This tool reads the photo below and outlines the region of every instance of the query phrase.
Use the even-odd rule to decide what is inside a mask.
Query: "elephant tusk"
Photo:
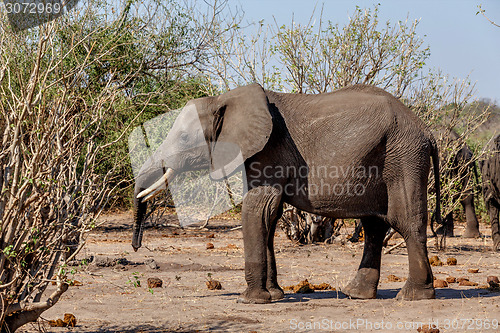
[[[162,191],[161,186],[163,185],[168,186],[168,182],[174,177],[175,173],[174,169],[168,168],[166,172],[152,185],[150,187],[143,191],[138,194],[137,197],[139,199],[144,197],[143,202],[151,199],[157,196]]]

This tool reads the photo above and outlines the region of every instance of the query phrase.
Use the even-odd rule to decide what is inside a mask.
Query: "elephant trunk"
[[[142,244],[143,228],[143,223],[147,208],[147,203],[141,199],[137,198],[137,196],[143,189],[136,184],[136,187],[134,193],[134,218],[133,231],[132,246],[135,252],[140,248]]]
[[[147,202],[162,192],[168,184],[168,181],[174,177],[175,173],[173,169],[169,168],[163,174],[157,172],[162,170],[160,170],[145,172],[137,178],[134,193],[134,218],[133,231],[132,246],[136,252],[140,248],[142,244],[143,228],[143,224],[146,217],[147,207]],[[153,183],[151,181],[155,181],[152,185],[146,188],[144,185]],[[148,171],[148,168],[144,169]]]

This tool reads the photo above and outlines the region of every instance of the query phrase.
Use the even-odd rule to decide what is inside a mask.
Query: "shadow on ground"
[[[486,289],[479,289],[475,288],[467,289],[442,288],[440,289],[436,289],[436,299],[461,299],[465,298],[469,299],[471,298],[500,297],[500,292],[493,292]],[[340,291],[322,291],[306,294],[286,294],[283,300],[278,301],[278,303],[286,303],[307,302],[311,300],[328,299],[347,299],[348,297]],[[394,288],[392,289],[378,289],[377,295],[377,299],[394,299],[401,288]]]

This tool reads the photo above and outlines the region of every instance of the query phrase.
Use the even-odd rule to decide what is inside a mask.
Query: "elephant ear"
[[[228,176],[235,171],[235,169],[242,165],[245,160],[262,150],[268,141],[272,131],[272,118],[269,110],[267,97],[262,87],[256,83],[245,87],[240,87],[221,95],[217,97],[216,109],[214,113],[213,128],[213,137],[215,140],[210,144],[211,164],[211,177],[214,179],[220,179]]]

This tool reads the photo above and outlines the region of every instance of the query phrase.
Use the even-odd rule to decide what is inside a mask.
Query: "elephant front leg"
[[[252,189],[246,195],[243,201],[242,212],[242,220],[245,260],[245,279],[247,283],[247,288],[238,301],[240,303],[258,303],[256,304],[269,303],[274,298],[282,298],[283,291],[279,287],[277,283],[276,268],[273,245],[272,245],[275,226],[278,215],[279,217],[281,196],[279,191],[275,188],[266,186]]]
[[[500,230],[499,225],[500,227],[499,220],[499,207],[496,202],[491,202],[493,201],[489,200],[487,202],[487,207],[490,219],[492,235],[493,246],[493,250],[500,251]]]
[[[362,218],[361,221],[365,234],[365,240],[362,260],[355,277],[350,281],[348,285],[341,290],[345,294],[350,297],[364,299],[376,298],[377,290],[380,274],[381,256],[383,240],[389,227],[384,221],[378,218],[372,217],[370,218]]]
[[[274,235],[278,219],[282,216],[280,212],[277,216],[271,223],[269,230],[267,242],[267,274],[266,289],[270,292],[272,300],[279,300],[284,298],[284,293],[283,289],[279,285],[277,279],[277,270],[275,257],[274,246]],[[283,210],[280,208],[281,212]]]

